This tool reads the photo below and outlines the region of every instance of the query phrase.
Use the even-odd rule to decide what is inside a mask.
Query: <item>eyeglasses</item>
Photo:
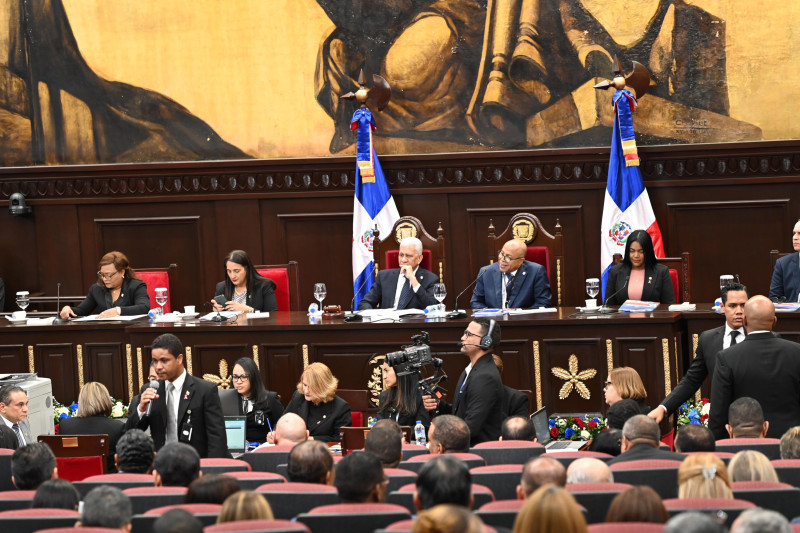
[[[465,336],[468,338],[472,336],[479,337],[482,335],[473,333],[468,330],[466,330],[463,332],[463,336]]]
[[[504,253],[502,250],[498,250],[497,255],[498,253],[498,258],[507,261],[505,262],[510,262],[515,261],[520,259],[524,259],[524,256],[513,258],[509,255]]]
[[[249,375],[238,375],[233,374],[231,377],[233,381],[244,381],[249,379]]]
[[[398,256],[401,259],[412,259],[418,255],[416,254],[408,254],[400,252],[399,251]]]
[[[97,271],[97,276],[102,279],[110,280],[114,278],[118,273],[116,271],[110,274],[107,274],[100,271]]]

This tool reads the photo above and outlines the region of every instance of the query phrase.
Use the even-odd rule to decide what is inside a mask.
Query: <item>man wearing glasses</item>
[[[527,308],[550,307],[552,296],[546,269],[541,265],[525,260],[527,245],[522,240],[509,240],[498,253],[498,261],[482,268],[479,272],[470,304],[473,309],[494,308]]]
[[[452,404],[435,399],[428,395],[423,396],[424,407],[434,415],[452,414],[463,419],[469,428],[471,446],[483,442],[497,440],[501,433],[503,402],[503,387],[499,372],[492,357],[492,351],[500,342],[500,328],[493,319],[478,318],[469,323],[459,342],[460,351],[469,358],[470,363],[462,373],[456,385]]]
[[[400,268],[388,269],[379,272],[374,284],[358,305],[359,310],[379,308],[387,309],[391,308],[402,309],[424,309],[428,306],[438,303],[433,294],[433,286],[439,282],[439,278],[433,273],[418,266],[422,260],[423,247],[421,241],[415,237],[406,237],[400,243],[398,257]]]

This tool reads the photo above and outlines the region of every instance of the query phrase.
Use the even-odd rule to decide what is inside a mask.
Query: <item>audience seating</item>
[[[246,533],[259,533],[267,531],[274,533],[311,533],[309,529],[304,524],[297,522],[293,522],[289,520],[276,519],[274,520],[252,520],[229,522],[207,526],[203,530],[204,533],[225,533],[229,532]]]
[[[13,449],[0,448],[0,491],[13,490],[16,488],[12,482],[11,467],[11,457],[14,451]]]
[[[524,464],[528,459],[545,453],[545,448],[540,444],[528,441],[515,440],[501,441],[498,440],[480,443],[470,449],[470,452],[483,457],[487,465],[510,464]]]
[[[415,444],[408,444],[404,443],[402,446],[402,459],[405,461],[409,460],[413,456],[430,454],[426,446],[423,446]]]
[[[558,461],[566,468],[568,468],[569,464],[576,459],[584,457],[590,457],[599,459],[607,462],[614,458],[614,456],[600,452],[588,451],[573,451],[569,452],[564,452],[552,453],[547,456]]]
[[[778,459],[770,461],[773,467],[774,467],[778,475],[780,481],[784,482],[796,487],[800,487],[800,459]]]
[[[45,442],[51,449],[56,457],[59,478],[73,482],[82,480],[90,476],[106,473],[107,458],[109,451],[109,436],[104,434],[95,435],[38,435],[38,442]]]
[[[371,428],[368,426],[357,426],[344,426],[340,428],[340,442],[343,455],[347,455],[353,451],[364,449],[366,437]],[[401,426],[406,442],[410,442],[412,438],[412,430],[410,426]],[[355,391],[358,397],[353,401],[361,402],[364,398],[360,398],[362,391]],[[366,409],[362,412],[357,413],[364,419],[366,413]],[[351,404],[351,412],[355,418],[355,415]],[[427,454],[427,447],[425,449]]]
[[[275,483],[282,484],[286,482],[286,479],[282,476],[275,473],[265,472],[236,471],[234,472],[226,472],[225,475],[235,478],[243,490],[254,490],[258,487],[266,484]]]
[[[361,428],[366,429],[367,411],[370,407],[369,402],[369,393],[366,389],[356,390],[338,389],[336,393],[339,397],[346,401],[350,405],[352,420],[352,426],[348,427]]]
[[[240,459],[250,464],[252,471],[267,472],[276,472],[278,464],[287,464],[290,451],[295,446],[291,445],[277,445],[279,446],[260,448],[250,453],[245,453]]]
[[[90,490],[98,486],[105,485],[113,486],[122,490],[135,487],[154,487],[154,480],[152,474],[118,473],[105,474],[90,476],[81,481],[74,482],[73,486],[80,492],[81,496],[85,496]]]
[[[512,530],[518,513],[522,506],[525,504],[526,500],[510,499],[508,500],[499,500],[482,505],[475,513],[486,525],[505,530]],[[586,517],[586,509],[581,506],[581,510]]]
[[[657,533],[662,532],[664,528],[664,524],[658,523],[636,522],[610,522],[606,523],[596,523],[588,525],[588,533]]]
[[[123,493],[127,495],[131,501],[133,514],[143,514],[150,510],[167,505],[175,505],[184,503],[188,488],[184,487],[152,487],[135,487],[124,489]]]
[[[646,485],[651,487],[663,498],[677,498],[677,472],[681,462],[677,460],[637,460],[614,464],[610,467],[616,482],[637,485]]]
[[[415,521],[415,519],[407,519],[388,525],[386,528],[373,530],[373,533],[383,533],[389,531],[404,531],[411,532]],[[497,533],[496,529],[488,525],[484,524],[484,533]]]
[[[12,510],[30,508],[36,490],[8,490],[6,491],[0,491],[0,511]]]
[[[613,483],[585,483],[567,484],[566,488],[575,498],[578,503],[587,509],[588,523],[599,523],[605,521],[607,512],[612,500],[621,492],[633,486],[629,484],[612,482]]]
[[[258,273],[265,277],[272,279],[276,283],[275,293],[278,311],[301,311],[300,302],[299,273],[299,264],[295,261],[290,261],[286,264],[264,265],[256,265],[254,266]]]
[[[0,531],[18,533],[33,533],[42,529],[60,527],[68,527],[73,526],[80,519],[81,515],[76,511],[64,509],[40,508],[34,509],[21,509],[4,511],[0,512]]]
[[[170,510],[177,508],[183,509],[190,513],[202,523],[204,527],[215,524],[221,509],[221,505],[215,504],[180,504],[178,505],[169,505],[148,510],[146,513],[134,515],[132,521],[132,533],[151,533],[153,529],[153,523],[163,514]]]
[[[336,488],[332,486],[312,483],[288,482],[286,483],[273,483],[260,486],[255,490],[266,498],[272,508],[275,518],[286,519],[291,519],[298,515],[309,511],[317,506],[339,503],[339,496]]]
[[[780,440],[773,438],[738,438],[734,439],[724,439],[716,441],[716,452],[728,452],[735,453],[745,450],[752,450],[761,452],[771,460],[775,460],[780,459]]]
[[[119,533],[119,529],[100,527],[55,527],[57,528],[40,529],[35,533]]]
[[[729,528],[733,522],[740,514],[748,509],[754,508],[757,506],[749,501],[737,499],[711,498],[689,498],[685,499],[673,498],[669,498],[662,501],[671,518],[672,517],[684,511],[696,511],[710,513],[724,512],[726,516],[726,524]]]
[[[409,460],[402,460],[398,468],[415,471],[417,474],[427,461],[437,456],[432,454],[412,456]],[[452,453],[451,456],[461,460],[470,468],[481,466],[485,466],[485,460],[481,457],[472,453]]]
[[[411,518],[408,510],[401,506],[387,503],[367,503],[353,504],[339,503],[341,504],[325,505],[313,508],[309,513],[302,513],[297,516],[297,521],[304,523],[315,533],[340,533],[344,531],[372,531],[378,528],[382,528],[397,521]]]
[[[252,471],[252,469],[249,463],[240,459],[214,458],[200,458],[200,468],[203,474],[224,474],[232,472]]]
[[[445,279],[446,271],[446,253],[444,231],[440,222],[437,229],[435,238],[427,232],[420,220],[412,216],[403,216],[398,219],[388,235],[377,234],[373,244],[376,272],[381,269],[397,268],[399,266],[398,255],[399,242],[406,237],[417,237],[422,242],[423,250],[423,256],[420,266],[438,275],[441,281],[446,283]]]
[[[168,300],[163,308],[165,313],[169,313],[174,309],[179,309],[179,298],[176,293],[177,286],[178,268],[177,264],[172,263],[166,268],[151,268],[135,269],[136,274],[147,284],[147,291],[150,301],[150,308],[152,309],[160,307],[155,298],[155,288],[167,288],[168,292]]]
[[[470,469],[470,473],[472,478],[473,483],[484,485],[490,488],[498,500],[509,500],[517,498],[516,488],[520,481],[523,468],[522,464],[503,464],[499,465],[481,466]]]
[[[386,490],[386,494],[399,489],[399,488],[408,484],[415,484],[417,477],[417,473],[412,471],[398,468],[384,468],[384,474],[388,479]]]
[[[786,483],[762,481],[743,481],[730,483],[735,498],[750,501],[760,507],[782,513],[789,521],[800,514],[800,489]]]
[[[416,484],[411,483],[403,486],[391,492],[387,492],[386,502],[400,505],[408,509],[411,514],[416,514],[416,510],[413,499],[415,493],[417,489]],[[489,487],[479,484],[472,483],[471,490],[473,498],[473,509],[477,509],[483,504],[496,500],[493,492]]]

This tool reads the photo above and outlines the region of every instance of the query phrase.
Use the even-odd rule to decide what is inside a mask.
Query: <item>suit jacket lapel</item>
[[[178,408],[178,416],[177,420],[178,428],[179,432],[182,419],[183,420],[194,392],[194,379],[187,373],[181,392]]]
[[[513,279],[513,285],[510,293],[508,296],[508,308],[515,308],[515,303],[519,295],[520,295],[527,280],[527,264],[524,262],[517,271]]]
[[[461,391],[463,384],[467,377],[466,369],[461,374],[457,383],[456,391],[456,395],[453,404],[453,414],[456,414],[457,408],[460,404],[462,392]]]

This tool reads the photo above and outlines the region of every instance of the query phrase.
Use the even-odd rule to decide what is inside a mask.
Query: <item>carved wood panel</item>
[[[11,374],[15,373],[28,372],[28,363],[27,346],[23,344],[4,344],[0,346],[0,373]]]
[[[128,379],[129,371],[126,367],[126,359],[124,351],[124,344],[118,343],[84,343],[83,348],[83,358],[84,378],[85,382],[96,381],[104,384],[113,398],[131,401],[128,392]],[[134,393],[138,393],[138,389],[134,389]],[[130,372],[134,371],[131,366]]]
[[[603,339],[590,337],[572,338],[559,337],[555,332],[552,337],[548,336],[539,342],[539,370],[541,382],[541,391],[542,405],[547,407],[548,414],[559,413],[583,413],[604,411],[603,388],[604,379],[607,374],[604,344]],[[573,387],[564,388],[571,379]],[[553,373],[553,368],[557,368],[558,375]],[[579,383],[583,386],[579,388],[575,385]],[[588,375],[593,370],[594,376]],[[565,372],[571,376],[566,378]]]
[[[76,345],[71,343],[50,343],[46,344],[36,344],[35,351],[36,371],[40,376],[52,379],[53,395],[61,404],[69,404],[77,400],[80,391],[79,370],[76,358]],[[72,379],[60,379],[64,376],[72,376]]]

